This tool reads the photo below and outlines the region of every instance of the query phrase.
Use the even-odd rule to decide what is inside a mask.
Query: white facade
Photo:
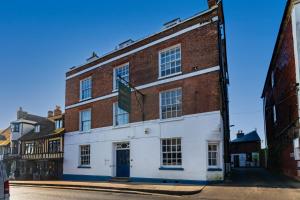
[[[176,180],[190,182],[202,182],[223,180],[224,167],[223,164],[223,124],[220,110],[215,112],[203,113],[184,116],[179,118],[164,120],[154,120],[143,122],[132,123],[121,127],[108,127],[93,129],[89,132],[73,132],[65,135],[64,156],[64,174],[65,178],[70,179],[80,176],[80,179],[88,179],[92,177],[105,178],[116,177],[116,143],[130,142],[130,178],[137,181],[166,180]],[[178,168],[162,168],[161,138],[181,138],[182,154],[182,165]],[[90,168],[80,168],[80,145],[90,145]],[[208,143],[218,144],[217,166],[211,168],[208,165]]]

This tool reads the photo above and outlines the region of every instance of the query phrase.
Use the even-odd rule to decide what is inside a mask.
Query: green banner
[[[126,85],[120,81],[118,81],[118,87],[119,85],[118,94],[118,104],[119,108],[123,109],[124,110],[129,113],[130,113],[131,109],[131,91],[130,87]]]

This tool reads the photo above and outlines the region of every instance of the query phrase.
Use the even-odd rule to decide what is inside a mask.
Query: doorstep
[[[64,189],[75,188],[82,190],[86,189],[87,190],[93,189],[110,190],[114,190],[126,192],[126,191],[133,192],[155,193],[156,194],[179,195],[192,195],[201,192],[204,186],[186,185],[180,185],[174,184],[170,185],[164,184],[160,184],[138,183],[124,183],[102,182],[91,182],[69,181],[10,181],[11,186],[23,186],[46,187],[54,187]]]

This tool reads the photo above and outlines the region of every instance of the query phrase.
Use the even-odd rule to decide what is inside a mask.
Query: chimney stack
[[[244,136],[244,134],[242,130],[239,130],[237,134],[237,138],[240,138]]]
[[[60,106],[56,106],[55,110],[54,111],[54,116],[57,116],[62,114],[61,107]]]
[[[207,0],[209,9],[216,5],[217,5],[217,0]]]
[[[53,111],[48,111],[48,118],[49,118],[53,117]]]
[[[28,113],[23,111],[22,107],[21,106],[17,112],[17,119],[19,119],[26,118],[26,117]]]

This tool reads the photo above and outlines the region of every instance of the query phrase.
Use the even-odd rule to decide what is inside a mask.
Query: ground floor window
[[[208,167],[218,167],[219,165],[219,145],[216,143],[209,143],[208,146]]]
[[[90,166],[90,145],[81,145],[80,148],[80,166]]]
[[[182,153],[181,142],[181,138],[170,138],[168,139],[163,139],[161,140],[162,160],[162,165],[165,166],[181,166],[182,164]]]

